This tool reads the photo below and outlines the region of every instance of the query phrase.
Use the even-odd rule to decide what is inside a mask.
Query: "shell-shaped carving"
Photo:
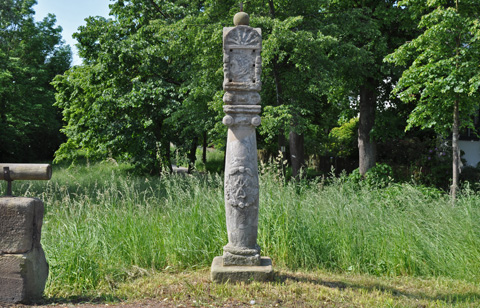
[[[229,31],[225,38],[225,45],[242,45],[249,46],[247,45],[256,46],[260,46],[261,42],[261,37],[259,33],[251,27],[247,26],[238,26]]]

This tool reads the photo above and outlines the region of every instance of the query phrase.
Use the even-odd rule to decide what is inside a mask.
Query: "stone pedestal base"
[[[48,274],[48,265],[42,248],[35,248],[27,253],[21,254],[6,254],[0,255],[0,303],[30,303],[42,298]]]
[[[14,304],[15,303],[30,303],[42,298],[42,296],[48,275],[48,265],[42,248],[40,243],[44,209],[43,203],[40,199],[13,197],[0,197],[0,303]]]
[[[273,279],[273,271],[272,262],[269,257],[261,257],[261,262],[260,266],[223,266],[223,257],[219,256],[214,258],[211,269],[211,277],[212,281],[221,283],[225,282],[254,281],[267,281]]]
[[[232,254],[228,252],[224,252],[223,258],[222,261],[224,266],[260,266],[261,264],[261,258],[259,254],[247,256],[242,255],[238,255]]]

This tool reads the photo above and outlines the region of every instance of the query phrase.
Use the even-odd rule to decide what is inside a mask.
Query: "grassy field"
[[[453,208],[448,196],[434,189],[419,187],[409,184],[393,184],[381,189],[356,184],[345,177],[286,183],[269,167],[261,168],[259,243],[263,250],[261,254],[270,256],[278,273],[276,281],[265,284],[255,283],[233,286],[211,284],[208,280],[208,269],[214,257],[222,254],[222,247],[227,243],[224,210],[222,177],[214,174],[181,175],[154,177],[132,175],[127,166],[117,166],[111,162],[71,168],[54,167],[54,176],[50,182],[19,182],[14,184],[14,194],[39,197],[44,200],[46,207],[42,241],[50,267],[46,296],[52,300],[81,298],[106,300],[155,298],[194,305],[222,305],[230,303],[248,303],[253,300],[263,305],[281,306],[372,307],[480,307],[480,195],[466,188]]]

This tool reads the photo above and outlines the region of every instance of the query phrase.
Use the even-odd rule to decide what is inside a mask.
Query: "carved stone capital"
[[[234,124],[234,118],[232,116],[228,115],[227,115],[223,118],[222,122],[224,125],[229,126]]]
[[[261,123],[261,118],[258,116],[254,116],[251,120],[251,124],[256,127],[260,125]]]
[[[224,105],[224,111],[227,115],[223,119],[223,124],[229,126],[252,126],[256,127],[256,126],[260,125],[261,121],[260,117],[258,115],[261,110],[261,106],[255,105]]]

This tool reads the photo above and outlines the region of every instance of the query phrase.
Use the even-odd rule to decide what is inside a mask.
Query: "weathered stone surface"
[[[42,297],[48,275],[48,265],[43,251],[41,247],[36,247],[27,253],[21,254],[6,254],[0,255],[0,303],[27,303],[34,302]]]
[[[44,206],[41,200],[33,198],[11,197],[0,197],[0,254],[5,253],[9,254],[20,253],[24,253],[30,250],[34,247],[40,247],[41,229],[43,220]]]
[[[256,254],[245,255],[235,254],[228,252],[228,250],[224,248],[223,261],[223,265],[226,266],[259,266],[261,263],[260,251],[259,250],[254,253]]]
[[[235,26],[242,25],[249,25],[249,15],[244,12],[240,12],[236,14],[235,15],[233,21]]]
[[[5,166],[9,168],[9,175],[10,179],[14,181],[21,180],[49,180],[52,175],[52,169],[50,164],[18,164],[0,163],[0,180],[7,180],[5,177],[4,170]]]
[[[44,206],[41,200],[33,198],[11,197],[0,197],[0,302],[5,303],[31,302],[41,298],[48,275],[48,265],[40,243],[44,211]]]
[[[238,97],[238,102],[247,101],[247,99],[243,99],[242,96],[248,97],[252,95],[256,97],[252,103],[258,104],[260,99],[255,94],[245,93],[242,94],[238,92],[259,92],[261,88],[261,30],[258,28],[253,28],[248,26],[227,27],[223,29],[224,58],[223,56],[224,68],[224,81],[223,86],[226,93],[224,97]]]
[[[216,282],[222,283],[226,282],[255,281],[265,281],[272,280],[274,273],[271,259],[268,257],[262,257],[260,266],[224,266],[223,264],[224,262],[222,257],[215,257],[212,263],[211,272],[211,279]]]
[[[228,243],[224,248],[223,257],[217,257],[212,265],[212,278],[216,281],[255,279],[264,280],[263,276],[265,268],[261,263],[260,248],[257,243],[258,227],[259,191],[256,133],[256,127],[262,123],[258,115],[261,111],[259,90],[261,90],[261,54],[262,42],[260,29],[248,26],[248,15],[242,12],[236,15],[235,23],[236,27],[228,27],[223,29],[224,77],[223,87],[225,91],[223,99],[225,116],[222,122],[228,126],[227,146],[225,164],[225,202]],[[222,263],[219,268],[217,262]]]
[[[256,92],[245,92],[235,91],[231,91],[229,92],[225,92],[223,99],[224,103],[228,105],[258,105],[260,102],[260,94]]]
[[[259,91],[261,86],[260,78],[261,74],[261,31],[247,26],[239,26],[224,29],[224,88],[226,92],[224,96],[224,111],[226,115],[223,121],[228,127],[225,173],[225,200],[227,229],[229,242],[224,248],[224,252],[222,260],[224,266],[260,266],[260,248],[257,244],[258,220],[258,208],[259,192],[256,135],[255,128],[261,122],[258,115],[261,111]]]

